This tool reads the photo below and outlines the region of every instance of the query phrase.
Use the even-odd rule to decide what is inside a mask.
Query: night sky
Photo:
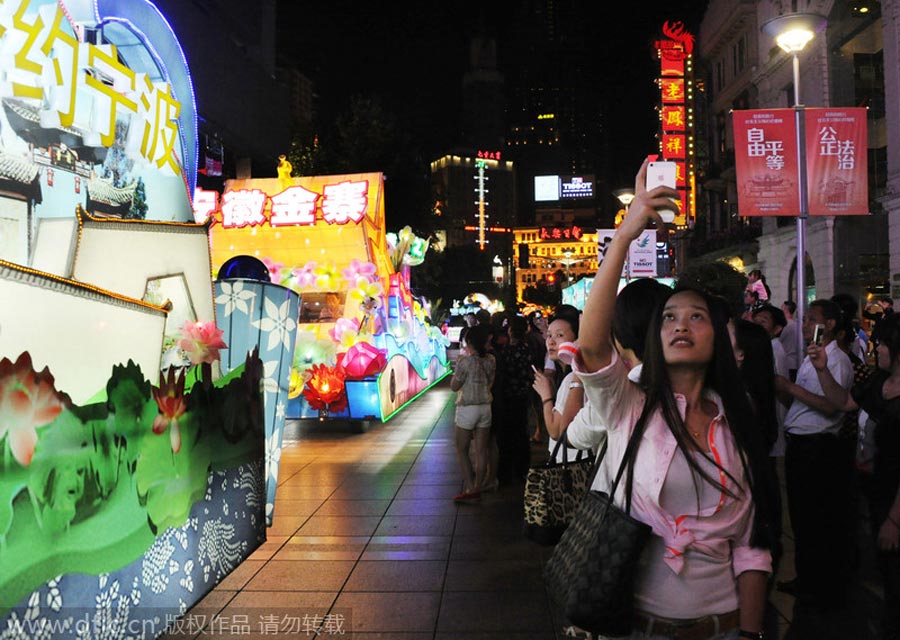
[[[316,83],[321,118],[344,111],[352,94],[376,94],[417,139],[427,160],[458,144],[461,79],[468,67],[468,40],[481,20],[497,35],[502,63],[504,38],[519,0],[442,0],[363,2],[359,0],[329,0],[315,3],[279,0],[279,45],[283,56],[294,61]],[[631,168],[624,172],[631,175],[644,154],[654,151],[656,87],[653,83],[655,66],[652,45],[664,20],[681,20],[696,34],[707,0],[619,2],[591,1],[583,3],[591,29],[591,62],[598,66],[608,90],[615,96],[609,118],[614,157]]]

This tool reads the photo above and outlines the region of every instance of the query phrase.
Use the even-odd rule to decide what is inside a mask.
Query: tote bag
[[[637,563],[651,533],[651,528],[616,506],[610,498],[614,493],[624,470],[624,462],[619,469],[609,494],[591,489],[586,493],[572,519],[553,551],[544,571],[544,578],[551,597],[562,609],[567,619],[579,627],[601,635],[621,636],[630,634],[633,622],[633,595]],[[598,465],[606,450],[605,446],[598,459]],[[630,498],[625,502],[630,509]]]
[[[594,455],[590,452],[583,456],[580,450],[574,461],[567,461],[567,447],[562,447],[563,455],[563,462],[557,462],[557,455],[565,439],[563,436],[556,444],[547,462],[530,468],[527,474],[524,495],[524,533],[527,538],[542,545],[552,545],[557,543],[565,529],[572,520],[582,498],[590,485],[594,463]]]

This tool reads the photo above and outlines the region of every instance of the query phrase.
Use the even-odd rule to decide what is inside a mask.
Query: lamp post
[[[613,195],[617,198],[624,208],[626,216],[627,215],[628,209],[635,196],[633,189],[625,188],[614,190]],[[625,273],[625,277],[626,283],[630,281],[630,249],[626,252]]]
[[[808,217],[807,160],[806,156],[804,108],[800,99],[800,79],[799,54],[818,32],[825,28],[827,21],[822,15],[808,13],[789,13],[765,22],[761,27],[764,33],[773,37],[780,48],[792,56],[795,118],[798,154],[799,176],[798,184],[800,209],[796,224],[797,244],[796,273],[797,295],[798,353],[801,358],[806,349],[802,329],[804,321],[806,302],[805,282],[806,222]]]

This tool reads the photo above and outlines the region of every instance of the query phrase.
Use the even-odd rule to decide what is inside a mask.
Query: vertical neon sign
[[[485,196],[486,191],[485,186],[486,177],[485,172],[486,162],[480,158],[475,161],[477,172],[477,187],[476,191],[478,194],[478,222],[477,226],[478,230],[478,242],[480,250],[484,250],[486,242],[485,233],[485,217],[486,219],[485,209],[486,205]]]
[[[657,81],[660,91],[659,115],[660,119],[660,152],[663,159],[677,163],[677,186],[681,194],[681,210],[674,223],[678,227],[684,227],[694,218],[696,211],[693,97],[693,80],[692,57],[694,36],[685,30],[681,22],[665,22],[662,28],[663,38],[656,41],[657,57],[660,63],[660,73]]]

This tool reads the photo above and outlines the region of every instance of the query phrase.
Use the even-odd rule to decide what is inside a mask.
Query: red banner
[[[760,216],[799,215],[800,211],[795,115],[794,109],[772,109],[768,110],[733,110],[733,121],[739,216]]]
[[[867,110],[863,108],[810,108],[805,110],[806,141],[810,215],[865,215],[869,214],[867,159]]]

